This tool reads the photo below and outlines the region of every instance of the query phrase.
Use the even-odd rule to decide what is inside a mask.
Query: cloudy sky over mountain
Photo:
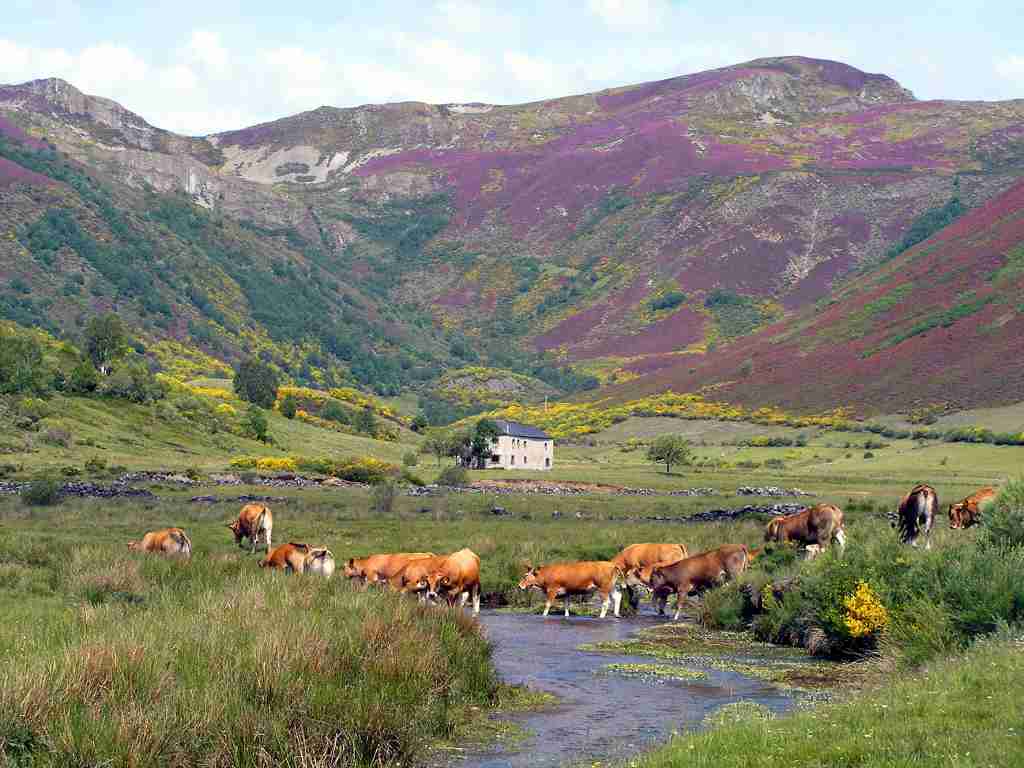
[[[569,0],[565,3],[452,0],[366,3],[310,0],[294,7],[286,3],[180,0],[149,9],[136,2],[77,0],[9,0],[0,36],[0,83],[55,76],[65,78],[86,92],[113,98],[162,127],[192,135],[236,128],[323,105],[350,106],[370,102],[402,101],[516,103],[673,76],[771,55],[802,55],[840,60],[868,71],[890,74],[921,98],[990,99],[1024,98],[1024,49],[1019,2],[883,2],[868,0],[840,5],[817,2],[765,3],[652,0]]]

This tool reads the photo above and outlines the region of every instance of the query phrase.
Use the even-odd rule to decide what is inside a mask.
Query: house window
[[[545,466],[546,468],[550,468],[551,464],[550,461],[550,457],[546,457],[545,460]]]
[[[514,465],[515,463],[515,457],[516,456],[512,455],[510,457],[510,464]]]
[[[523,464],[526,465],[527,463],[527,457],[525,456],[523,456]]]

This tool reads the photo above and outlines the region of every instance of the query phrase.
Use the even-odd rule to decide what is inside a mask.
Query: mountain
[[[81,93],[61,80],[0,86],[0,196],[0,223],[10,235],[0,241],[0,273],[29,291],[0,291],[0,311],[70,331],[89,310],[116,305],[134,316],[153,343],[171,339],[227,361],[259,350],[298,378],[352,378],[366,386],[406,387],[468,364],[505,368],[565,383],[555,365],[572,364],[611,382],[675,371],[726,360],[758,331],[855,285],[903,243],[909,231],[963,209],[978,209],[1010,189],[1024,170],[1024,102],[920,102],[891,78],[828,61],[783,56],[634,86],[516,106],[410,103],[319,109],[242,130],[188,138],[160,130],[116,103]],[[113,256],[86,257],[66,238],[70,219]],[[52,252],[62,271],[82,274],[79,294],[39,256]],[[126,278],[109,266],[141,250]],[[125,218],[124,227],[103,217],[106,204]],[[64,239],[60,249],[42,247],[55,231]],[[66,171],[88,181],[72,183],[59,177]]]
[[[906,412],[918,408],[958,409],[1019,402],[1024,392],[1024,372],[1016,362],[1024,353],[1024,178],[1001,195],[957,219],[930,238],[847,282],[829,297],[710,356],[678,358],[673,366],[645,374],[640,360],[634,370],[640,377],[603,393],[627,399],[671,389],[682,392],[704,390],[725,401],[753,405],[767,403],[807,411],[847,407],[861,414]]]

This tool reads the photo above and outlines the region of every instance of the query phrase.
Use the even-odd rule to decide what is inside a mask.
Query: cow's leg
[[[469,590],[462,592],[459,597],[459,607],[464,608],[470,596]]]
[[[543,614],[544,618],[548,616],[551,608],[557,595],[558,594],[552,591],[548,591],[546,595],[546,600],[545,609]]]
[[[655,592],[653,595],[653,600],[656,607],[658,615],[665,615],[668,597],[668,593],[663,592],[659,593]]]
[[[569,593],[566,593],[564,597],[564,617],[569,619],[570,615],[570,599],[571,597]]]
[[[613,588],[612,595],[615,618],[621,618],[620,613],[620,609],[622,598],[622,592],[617,586]]]
[[[634,611],[638,610],[640,601],[637,589],[636,591],[633,586],[627,584],[626,587],[629,604]]]
[[[843,529],[837,529],[834,534],[834,539],[841,551],[845,549],[846,542],[846,538],[845,533]]]
[[[250,554],[255,554],[257,541],[258,537],[258,534],[250,537],[250,543],[251,549]]]
[[[480,586],[476,585],[473,590],[473,615],[479,615],[480,611],[480,604],[481,594]]]
[[[602,593],[602,603],[601,607],[600,618],[603,619],[606,617],[608,609],[610,606],[611,601],[610,597],[610,593]]]
[[[680,589],[676,594],[676,608],[675,613],[673,617],[673,622],[678,621],[681,611],[682,606],[684,601],[684,592]]]

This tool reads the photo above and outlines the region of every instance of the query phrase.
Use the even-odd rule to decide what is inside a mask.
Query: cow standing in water
[[[727,544],[712,550],[668,564],[660,564],[649,568],[647,578],[652,588],[663,602],[672,594],[676,594],[676,609],[673,621],[678,621],[682,606],[690,593],[699,594],[728,580],[735,579],[744,572],[759,550],[752,550],[744,545]]]
[[[660,563],[673,563],[688,556],[687,548],[681,544],[651,543],[641,543],[628,546],[611,560],[626,576],[627,597],[633,610],[639,607],[639,597],[634,588],[651,588],[646,578],[641,575],[642,570]],[[659,605],[655,601],[659,614],[664,612],[664,602]]]
[[[521,591],[533,588],[545,593],[546,603],[543,615],[547,617],[556,598],[563,597],[565,602],[565,617],[569,618],[569,600],[572,595],[589,595],[596,591],[600,593],[602,600],[600,618],[605,618],[610,605],[614,601],[614,614],[616,618],[620,617],[621,592],[618,583],[623,575],[620,569],[609,561],[582,561],[555,564],[538,568],[530,568],[518,584]]]
[[[936,512],[939,504],[936,492],[931,486],[924,484],[918,484],[901,501],[898,507],[893,525],[897,528],[900,542],[916,547],[922,535],[925,539],[925,549],[931,549],[930,538]]]
[[[244,506],[239,513],[238,519],[225,525],[232,531],[237,545],[242,546],[243,539],[248,538],[251,545],[251,554],[255,553],[257,545],[262,539],[268,553],[270,553],[272,546],[271,540],[272,536],[273,518],[270,508],[262,504],[252,503]]]
[[[996,497],[996,491],[991,487],[986,487],[958,502],[949,506],[949,523],[951,529],[965,529],[981,523],[982,507],[992,502]]]

